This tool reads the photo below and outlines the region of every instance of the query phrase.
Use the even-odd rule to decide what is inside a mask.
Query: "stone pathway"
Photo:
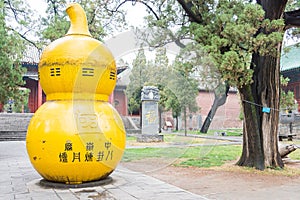
[[[24,200],[74,200],[78,199],[85,200],[87,199],[91,200],[95,199],[108,200],[163,200],[167,199],[178,200],[196,200],[207,199],[201,196],[192,193],[144,174],[131,171],[125,168],[118,167],[112,175],[113,182],[103,186],[74,189],[64,189],[46,188],[39,185],[41,178],[39,174],[34,170],[29,160],[26,152],[25,141],[11,141],[7,142],[0,142],[0,199],[11,200],[15,199]]]

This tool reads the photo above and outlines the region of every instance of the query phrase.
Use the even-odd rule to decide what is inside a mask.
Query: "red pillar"
[[[109,103],[110,103],[114,106],[113,102],[114,104],[114,90],[109,97]]]
[[[40,81],[38,81],[38,85],[37,88],[38,86],[37,97],[37,108],[39,108],[42,104],[42,87],[41,89]]]
[[[125,93],[125,89],[123,92],[125,105],[124,104],[125,113],[124,111],[126,117],[127,115],[128,117],[128,109],[127,108],[128,104],[127,97]]]

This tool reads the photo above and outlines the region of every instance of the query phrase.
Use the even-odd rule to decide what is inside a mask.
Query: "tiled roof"
[[[36,47],[28,45],[25,50],[23,54],[22,62],[31,63],[39,63],[40,58],[41,54],[41,50],[40,52]]]
[[[118,73],[117,86],[127,86],[129,84],[130,80],[129,75],[130,77],[131,72],[131,68],[129,67],[127,68],[125,69],[127,70],[122,71],[119,75]]]
[[[287,51],[286,52],[282,52],[281,59],[281,71],[284,71],[300,67],[300,49],[299,42],[297,46],[297,44],[292,46],[287,47]]]

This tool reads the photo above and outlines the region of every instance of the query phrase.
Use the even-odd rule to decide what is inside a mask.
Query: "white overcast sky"
[[[128,11],[126,15],[126,20],[128,20],[129,25],[136,26],[140,26],[144,23],[143,18],[146,14],[146,9],[144,5],[138,3],[133,6],[132,6],[130,2],[129,3],[125,3],[122,7],[123,9]],[[40,15],[43,15],[45,13],[47,4],[46,1],[47,0],[26,0],[33,9],[37,11]],[[68,1],[66,2],[70,2],[72,1]]]
[[[136,57],[137,51],[138,50],[134,48],[135,43],[132,35],[127,33],[116,33],[116,35],[112,36],[108,37],[105,42],[105,44],[107,40],[115,39],[117,34],[118,36],[116,37],[122,38],[126,37],[126,35],[130,35],[130,38],[123,39],[121,42],[118,38],[110,44],[106,44],[110,49],[114,55],[116,59],[118,59],[122,58],[130,64],[132,60]],[[130,27],[131,26],[138,27],[142,27],[144,22],[144,17],[147,13],[146,11],[146,7],[143,5],[138,3],[133,6],[130,2],[123,5],[122,4],[122,9],[127,10],[126,19]],[[47,5],[46,0],[25,0],[28,2],[32,9],[36,10],[40,15],[44,15],[45,14]],[[125,47],[132,46],[131,50],[125,50],[120,52],[120,45]],[[151,54],[149,60],[153,59],[153,53],[148,52],[145,53],[147,54]],[[174,55],[172,55],[170,60],[174,59]],[[72,1],[66,1],[68,2],[66,3],[70,2]]]

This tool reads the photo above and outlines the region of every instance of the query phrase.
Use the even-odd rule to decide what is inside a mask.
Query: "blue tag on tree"
[[[272,110],[268,107],[263,107],[262,110],[262,112],[266,113],[270,113],[270,110]]]

